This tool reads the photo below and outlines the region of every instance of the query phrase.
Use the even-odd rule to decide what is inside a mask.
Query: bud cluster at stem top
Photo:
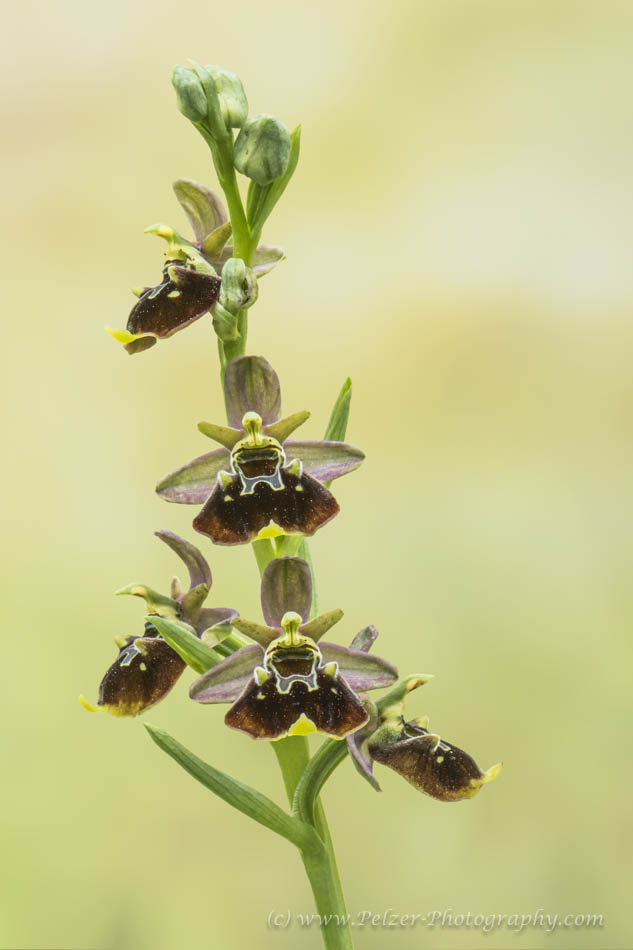
[[[288,129],[281,121],[267,113],[248,118],[248,102],[241,80],[233,73],[215,65],[203,66],[193,63],[190,67],[178,66],[173,69],[172,80],[180,111],[220,150],[232,150],[231,161],[234,168],[260,186],[265,186],[282,177],[289,168],[291,141]],[[232,129],[240,130],[233,149]]]

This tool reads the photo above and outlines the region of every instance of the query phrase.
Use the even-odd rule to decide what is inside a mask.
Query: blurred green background
[[[633,6],[628,2],[442,0],[204,3],[26,2],[3,16],[4,233],[9,258],[3,281],[4,529],[2,780],[0,947],[166,950],[179,946],[317,948],[318,932],[267,929],[268,911],[310,912],[313,904],[295,850],[205,793],[151,743],[140,723],[87,715],[76,702],[80,691],[95,700],[99,679],[116,654],[111,636],[138,632],[144,605],[111,592],[134,580],[164,589],[177,562],[151,533],[161,526],[193,537],[190,507],[165,505],[152,494],[156,478],[210,447],[195,422],[223,418],[209,319],[132,360],[102,331],[105,324],[123,326],[133,300],[127,288],[158,279],[163,246],[141,230],[158,219],[186,227],[170,186],[181,175],[215,184],[205,145],[177,112],[169,78],[171,66],[188,58],[225,65],[242,76],[252,108],[303,125],[303,152],[297,175],[266,229],[265,240],[285,245],[288,260],[264,280],[251,321],[250,352],[266,354],[281,375],[285,410],[312,409],[304,437],[319,437],[344,376],[355,381],[349,438],[367,450],[364,468],[334,486],[343,511],[312,543],[323,609],[344,608],[343,641],[369,621],[381,629],[380,650],[404,671],[433,671],[437,679],[410,698],[409,710],[487,765],[504,759],[503,776],[471,802],[448,806],[423,797],[393,773],[377,766],[384,793],[378,797],[345,762],[324,791],[351,911],[604,914],[604,928],[481,932],[454,928],[361,931],[357,944],[369,948],[631,947],[631,516],[631,313]],[[225,729],[222,709],[190,704],[184,676],[176,692],[147,716],[208,760],[283,801],[281,782],[271,749]],[[258,618],[258,576],[250,549],[214,549],[207,543],[215,583],[209,600]]]

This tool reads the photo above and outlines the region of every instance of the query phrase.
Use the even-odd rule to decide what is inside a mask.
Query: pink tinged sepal
[[[204,504],[212,493],[216,486],[219,473],[230,467],[230,453],[225,449],[217,449],[197,458],[161,479],[156,488],[157,494],[167,502],[186,504]]]
[[[296,458],[301,459],[304,471],[321,482],[330,482],[358,468],[364,460],[365,456],[361,449],[349,443],[321,440],[310,441],[288,440],[284,444],[284,449],[289,459]]]
[[[350,687],[357,692],[382,688],[392,685],[397,679],[398,675],[397,668],[384,658],[344,647],[337,644],[321,641],[319,647],[324,663],[336,662],[342,674]]]
[[[271,245],[259,245],[255,251],[252,261],[251,267],[256,277],[259,278],[267,274],[279,263],[285,259],[285,252],[283,248]],[[217,259],[213,259],[211,262],[216,269],[220,272],[224,264],[233,256],[234,250],[233,246],[227,245],[223,250]]]
[[[173,189],[177,199],[185,212],[193,229],[197,243],[202,243],[209,234],[228,222],[227,212],[218,194],[206,186],[190,179],[183,178],[173,182]]]
[[[312,581],[309,565],[303,559],[286,557],[272,560],[264,570],[261,583],[261,602],[263,615],[269,627],[280,629],[282,617],[289,611],[293,611],[300,615],[304,623],[307,621],[312,603]]]
[[[264,661],[264,649],[256,643],[241,648],[226,659],[205,673],[193,682],[190,688],[190,697],[196,701],[204,704],[231,703],[237,699],[252,679],[255,668]]]
[[[229,426],[235,429],[241,430],[244,415],[249,412],[255,412],[260,416],[264,426],[277,421],[281,413],[281,394],[278,376],[270,364],[263,357],[251,356],[239,356],[230,361],[226,368],[224,383],[225,402]]]
[[[376,729],[378,717],[375,705],[365,696],[363,701],[370,717],[368,723],[363,727],[347,737],[346,740],[349,754],[354,766],[363,779],[367,781],[375,791],[381,792],[381,788],[373,773],[373,761],[367,748],[368,740]]]

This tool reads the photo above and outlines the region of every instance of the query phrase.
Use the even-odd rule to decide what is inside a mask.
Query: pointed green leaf
[[[326,430],[324,437],[325,440],[339,441],[344,441],[349,417],[352,392],[352,386],[351,379],[348,377],[345,381],[338,396],[332,411]]]
[[[314,829],[302,821],[289,815],[271,800],[253,788],[242,783],[201,760],[169,734],[158,728],[146,723],[145,726],[154,742],[193,777],[221,799],[254,820],[285,838],[302,850],[312,850],[319,846],[319,840]]]
[[[149,619],[166,641],[182,658],[188,665],[198,673],[203,673],[220,662],[224,658],[216,653],[214,649],[199,639],[190,627],[182,622],[151,616]]]

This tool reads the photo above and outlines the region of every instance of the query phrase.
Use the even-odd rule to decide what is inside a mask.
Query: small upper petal
[[[372,625],[368,625],[357,633],[350,645],[350,649],[359,651],[368,652],[378,636],[379,633],[376,627]]]

